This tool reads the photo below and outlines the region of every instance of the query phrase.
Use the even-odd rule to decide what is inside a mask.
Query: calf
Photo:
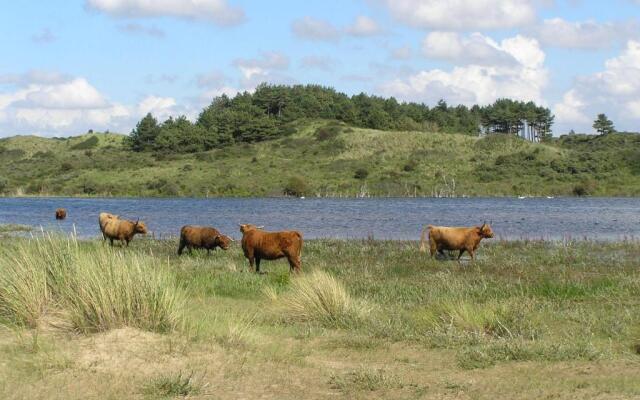
[[[244,254],[249,261],[250,267],[253,268],[255,260],[255,271],[260,274],[260,264],[261,260],[273,260],[287,257],[290,267],[290,272],[293,271],[297,273],[301,271],[301,251],[303,243],[302,234],[297,231],[268,232],[254,225],[246,224],[240,224],[240,230],[243,236],[241,242]]]
[[[492,238],[494,235],[489,225],[485,223],[478,227],[452,227],[434,226],[430,225],[423,229],[421,235],[421,240],[420,251],[426,252],[425,241],[425,236],[428,229],[430,248],[430,254],[433,258],[436,252],[443,254],[443,250],[459,250],[458,261],[466,250],[470,254],[472,261],[474,258],[474,254],[480,243],[483,238]]]
[[[181,228],[180,235],[180,239],[178,251],[178,255],[182,254],[184,248],[187,247],[190,251],[194,248],[205,248],[209,254],[211,249],[222,248],[223,250],[227,250],[232,239],[227,236],[223,235],[217,230],[211,227],[203,227],[186,225]]]

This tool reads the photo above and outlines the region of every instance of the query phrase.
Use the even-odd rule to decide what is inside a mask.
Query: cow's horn
[[[257,226],[257,229],[262,229],[265,227],[263,226]]]

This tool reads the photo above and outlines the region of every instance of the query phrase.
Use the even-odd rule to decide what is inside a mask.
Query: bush
[[[409,160],[403,167],[403,170],[406,172],[411,172],[415,170],[418,165],[418,163],[417,161],[412,159],[413,160]]]
[[[368,175],[369,174],[367,169],[363,168],[358,168],[355,172],[354,174],[354,178],[364,180],[362,179],[366,179]]]
[[[22,242],[14,253],[0,255],[0,316],[18,325],[34,327],[49,308],[59,312],[66,320],[65,326],[74,331],[83,332],[96,332],[127,326],[151,331],[162,332],[174,329],[181,323],[183,314],[184,294],[176,285],[174,277],[144,257],[114,251],[100,246],[82,250],[76,240],[50,236],[46,236],[35,240]]]
[[[327,125],[319,128],[315,132],[315,136],[318,141],[325,141],[335,139],[340,133],[342,128],[337,125]]]
[[[572,190],[573,195],[578,196],[585,196],[592,195],[595,191],[597,187],[597,183],[592,180],[586,180],[582,182],[575,185]]]
[[[71,147],[72,150],[85,150],[92,149],[98,146],[99,140],[97,136],[93,136],[89,138],[79,143],[78,143]]]
[[[290,196],[294,196],[299,197],[305,195],[309,189],[308,190],[308,185],[304,177],[300,176],[295,176],[290,178],[285,187],[283,191],[285,195]]]
[[[327,327],[348,327],[362,320],[369,311],[367,306],[353,299],[346,290],[342,283],[332,276],[322,271],[314,271],[313,273],[303,276],[292,281],[290,290],[279,296],[274,289],[267,289],[266,293],[273,303],[273,310],[280,318],[290,322],[315,322]]]

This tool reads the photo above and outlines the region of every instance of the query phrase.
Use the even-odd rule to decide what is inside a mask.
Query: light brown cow
[[[105,227],[108,221],[112,219],[116,219],[120,218],[116,215],[105,212],[101,212],[99,215],[99,225],[103,236],[103,240],[107,240],[107,236],[105,234]]]
[[[147,234],[147,229],[144,223],[139,221],[133,222],[128,220],[111,218],[107,220],[103,233],[110,241],[110,243],[113,247],[113,240],[119,240],[124,245],[128,246],[130,241],[132,240],[135,234]]]
[[[426,252],[425,239],[426,233],[428,229],[430,248],[430,256],[435,256],[436,251],[442,255],[444,250],[459,250],[458,261],[466,250],[470,255],[473,261],[475,254],[480,242],[484,238],[492,238],[494,235],[489,225],[485,223],[478,227],[452,227],[434,226],[430,225],[423,229],[421,234],[420,251]]]
[[[211,227],[206,227],[186,225],[181,228],[180,235],[180,239],[178,251],[178,255],[182,254],[184,248],[187,247],[190,251],[194,248],[205,248],[209,254],[211,249],[221,248],[226,251],[233,240],[229,237],[220,233],[219,231]]]
[[[261,260],[273,260],[286,257],[290,266],[290,272],[293,271],[297,273],[301,271],[301,251],[303,243],[302,234],[297,231],[291,231],[269,232],[263,230],[259,227],[249,224],[240,224],[240,231],[243,235],[242,240],[242,246],[245,257],[249,260],[250,267],[253,268],[255,261],[255,271],[260,274],[260,264]]]
[[[55,212],[55,219],[58,220],[63,220],[66,218],[67,214],[66,210],[63,208],[57,208]]]

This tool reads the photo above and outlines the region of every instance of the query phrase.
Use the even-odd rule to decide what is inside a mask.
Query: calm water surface
[[[100,234],[96,218],[99,212],[106,211],[134,220],[139,217],[157,237],[176,236],[181,226],[187,224],[210,225],[235,238],[240,238],[237,223],[250,223],[264,225],[268,230],[297,229],[304,233],[305,238],[364,238],[370,236],[380,239],[419,239],[421,226],[426,224],[465,226],[491,221],[497,237],[505,239],[533,238],[560,239],[564,238],[616,240],[640,236],[640,198],[536,198],[526,199],[504,198],[438,199],[284,199],[260,198],[238,199],[140,199],[14,198],[1,198],[0,203],[0,224],[12,223],[41,226],[46,230],[72,232],[74,225],[80,237],[95,237]],[[59,207],[67,208],[68,218],[58,223],[54,218],[54,210]]]

